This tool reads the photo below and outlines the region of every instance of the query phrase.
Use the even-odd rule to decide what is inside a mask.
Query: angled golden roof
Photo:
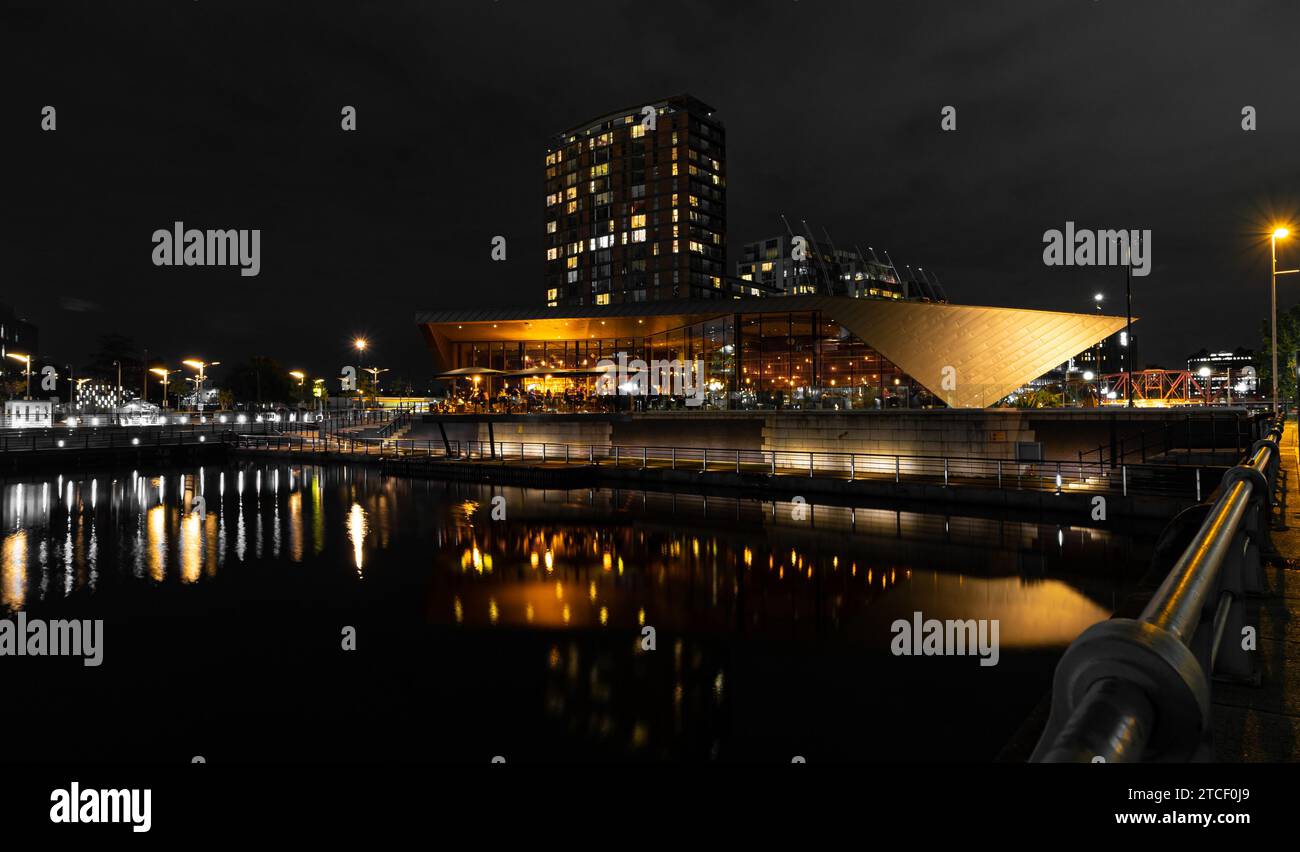
[[[925,302],[822,296],[784,296],[780,297],[630,303],[613,305],[545,308],[483,308],[421,312],[416,317],[441,369],[450,365],[450,344],[456,341],[532,341],[644,336],[729,314],[752,314],[815,310],[843,326],[952,407],[987,407],[1124,327],[1126,318],[1092,313],[1071,313]]]
[[[934,303],[846,299],[830,316],[952,407],[987,407],[1126,326],[1124,317]]]

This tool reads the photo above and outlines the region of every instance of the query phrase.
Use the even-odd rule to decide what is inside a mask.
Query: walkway
[[[1295,421],[1286,423],[1282,444],[1282,466],[1287,472],[1286,530],[1272,532],[1272,541],[1279,554],[1266,562],[1265,573],[1269,595],[1260,601],[1257,621],[1259,658],[1262,681],[1259,687],[1217,681],[1212,687],[1215,753],[1217,760],[1228,762],[1286,762],[1300,760],[1300,449]]]

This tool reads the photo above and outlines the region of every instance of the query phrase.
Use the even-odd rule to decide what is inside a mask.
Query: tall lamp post
[[[183,364],[197,370],[197,376],[195,381],[196,391],[195,397],[198,411],[201,415],[202,409],[202,388],[206,375],[206,367],[219,365],[221,361],[206,362],[196,359],[190,359],[182,362]]]
[[[1271,233],[1271,261],[1272,265],[1271,290],[1271,342],[1273,413],[1275,418],[1280,415],[1277,340],[1277,276],[1285,274],[1293,274],[1300,271],[1296,269],[1278,271],[1276,248],[1278,240],[1287,238],[1291,232],[1285,227],[1278,227]]]
[[[1134,408],[1133,391],[1132,368],[1133,352],[1131,326],[1132,321],[1131,286],[1132,270],[1131,245],[1128,245],[1126,255],[1126,329],[1124,337],[1124,346],[1125,350],[1124,357],[1127,374],[1127,408]]]
[[[114,422],[120,424],[120,413],[122,402],[122,366],[120,360],[115,360],[111,363],[117,368],[117,392],[114,401]]]
[[[359,337],[354,340],[354,346],[359,356],[363,356],[368,346],[368,341],[363,337]],[[364,394],[358,390],[358,394],[361,399],[361,408],[364,409]]]
[[[302,371],[294,370],[289,372],[290,376],[298,380],[299,389],[299,409],[302,409],[304,401],[304,390],[306,374]]]
[[[31,370],[32,356],[15,353],[7,353],[9,357],[19,361],[25,364],[24,372],[26,377],[26,391],[25,400],[31,400]]]
[[[168,370],[164,368],[151,368],[149,371],[160,377],[162,388],[163,401],[162,408],[165,409],[168,407],[167,400],[167,386],[169,382],[169,376],[174,373],[180,372],[180,370]]]

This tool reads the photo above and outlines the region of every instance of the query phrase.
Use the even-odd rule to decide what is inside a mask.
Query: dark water
[[[793,505],[724,497],[608,490],[543,491],[385,477],[367,468],[276,464],[0,481],[0,609],[39,618],[104,619],[104,665],[90,669],[74,658],[0,657],[7,733],[0,741],[0,761],[296,761],[533,761],[642,760],[807,761],[991,760],[1049,686],[1052,669],[1063,647],[1087,625],[1105,618],[1146,566],[1151,536],[1027,522],[858,507],[814,506],[799,520]],[[974,657],[892,656],[891,622],[919,610],[928,618],[998,619],[1000,663],[985,667]],[[356,651],[342,649],[345,627],[356,629]],[[643,627],[654,628],[655,649],[643,649]],[[496,495],[504,498],[505,519],[491,518]]]

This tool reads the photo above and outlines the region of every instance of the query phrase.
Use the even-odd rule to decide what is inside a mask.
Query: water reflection
[[[1004,642],[1058,646],[1109,612],[1124,583],[1115,577],[1131,559],[1126,539],[1095,529],[845,506],[807,506],[695,495],[605,490],[551,491],[414,481],[380,475],[372,470],[307,466],[221,469],[217,493],[206,493],[207,471],[131,475],[131,479],[64,479],[0,482],[0,516],[4,518],[3,603],[9,609],[22,608],[34,575],[37,589],[93,590],[100,572],[191,584],[217,576],[228,560],[286,562],[345,557],[359,579],[369,568],[419,572],[429,584],[429,618],[473,626],[530,626],[536,628],[634,628],[646,623],[692,631],[737,629],[824,630],[867,636],[895,613],[921,609],[938,617],[1000,617]],[[509,520],[492,520],[493,496],[504,496]],[[51,487],[65,499],[51,504]]]
[[[0,608],[53,607],[78,596],[146,611],[157,587],[174,587],[179,600],[206,600],[212,635],[228,635],[215,624],[234,608],[262,605],[295,632],[310,633],[283,604],[287,595],[328,613],[373,616],[382,630],[401,631],[402,665],[422,670],[436,659],[464,667],[426,680],[438,699],[388,708],[419,726],[430,713],[452,713],[460,720],[515,706],[537,737],[592,745],[611,755],[726,757],[765,742],[773,723],[835,739],[844,753],[859,756],[881,744],[865,731],[889,720],[897,746],[949,749],[970,731],[941,743],[930,713],[978,694],[1019,690],[1022,705],[991,708],[999,725],[1013,727],[1047,687],[1055,654],[1088,625],[1107,617],[1144,567],[1148,540],[1097,529],[965,515],[928,514],[879,506],[796,505],[743,498],[617,490],[541,490],[403,479],[360,466],[248,465],[0,481]],[[887,655],[891,622],[918,610],[928,618],[999,619],[1003,657],[996,673],[970,666],[936,677],[929,661],[901,663]],[[518,690],[471,709],[481,667]],[[337,657],[318,661],[316,683],[335,683]],[[644,627],[653,627],[659,644],[652,652],[643,646]],[[493,517],[494,497],[504,497],[505,517]],[[268,707],[296,700],[288,687]],[[264,688],[280,689],[277,667]]]

